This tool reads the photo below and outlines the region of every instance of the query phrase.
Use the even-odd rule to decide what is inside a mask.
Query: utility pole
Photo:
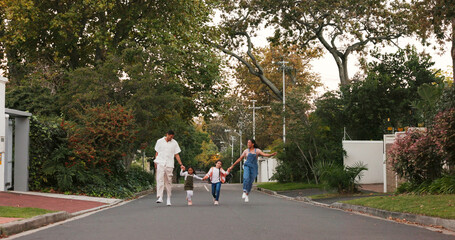
[[[284,61],[276,62],[280,64],[281,64],[283,71],[283,143],[287,142],[286,141],[286,132],[285,128],[286,126],[285,121],[286,123],[285,112],[285,78],[285,70],[286,66],[285,64],[289,62],[282,60]]]
[[[242,154],[242,130],[239,129],[239,132],[233,131],[232,132],[238,134],[239,136],[239,158]],[[240,162],[240,171],[239,182],[242,183],[242,166],[243,158]],[[232,129],[225,129],[225,132],[231,132],[231,130]],[[232,145],[233,145],[234,137],[235,136],[231,136],[232,141]],[[232,160],[233,158],[233,147],[232,148]],[[232,166],[232,161],[231,164]]]
[[[255,104],[257,101],[258,100],[249,100],[253,103],[253,107],[249,107],[249,109],[253,109],[253,138],[255,141],[255,110],[258,109],[267,108],[271,106],[264,106],[256,107]]]

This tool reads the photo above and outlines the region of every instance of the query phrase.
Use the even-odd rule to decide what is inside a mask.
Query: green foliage
[[[132,154],[135,149],[134,143],[136,131],[134,119],[132,113],[121,106],[107,104],[99,107],[87,108],[82,112],[76,113],[74,123],[62,122],[62,127],[70,133],[68,137],[69,147],[75,156],[68,158],[65,167],[72,169],[73,167],[99,171],[107,175],[121,173],[126,168],[128,168],[132,160]]]
[[[437,112],[441,112],[445,110],[455,108],[455,84],[452,83],[450,86],[444,88],[440,101],[438,101],[437,106]]]
[[[432,181],[427,181],[420,184],[410,183],[412,182],[406,182],[400,185],[397,189],[397,194],[408,193],[413,193],[421,195],[426,194],[455,194],[455,175],[451,174],[449,175],[445,175],[440,178],[436,179]]]
[[[359,162],[352,166],[344,166],[336,164],[332,164],[320,165],[318,169],[322,183],[331,189],[336,189],[340,193],[354,193],[358,192],[357,185],[357,179],[360,180],[362,176],[362,172],[369,169],[365,165]]]
[[[80,192],[93,196],[112,198],[125,198],[132,197],[134,193],[150,189],[152,187],[154,180],[154,176],[151,174],[144,171],[141,167],[137,166],[132,166],[126,173],[116,177],[112,178],[106,179],[108,181],[100,181],[102,182],[88,184],[79,188]]]
[[[436,85],[424,84],[419,87],[418,88],[417,92],[420,98],[417,100],[411,103],[413,107],[417,109],[421,116],[422,121],[427,125],[435,115],[436,105],[440,99],[443,92],[444,86],[443,82],[442,84]]]
[[[49,176],[45,175],[43,171],[45,166],[50,162],[58,161],[65,158],[65,156],[61,156],[61,153],[67,151],[66,144],[67,146],[66,133],[59,125],[56,120],[49,120],[45,122],[33,115],[30,119],[30,144],[29,159],[30,157],[29,166],[29,186],[30,190],[35,191],[51,186],[55,186],[58,182],[52,174]]]
[[[5,98],[6,102],[5,105],[7,108],[14,109],[31,112],[33,115],[48,116],[58,116],[59,112],[56,103],[57,99],[50,89],[42,87],[38,85],[12,86],[8,85],[6,89],[6,94]]]
[[[392,54],[383,54],[385,55],[374,54],[378,61],[370,63],[368,69],[367,76],[364,81],[358,81],[353,83],[349,86],[341,89],[341,93],[345,115],[350,120],[346,122],[347,131],[352,139],[361,140],[382,139],[383,134],[387,133],[387,128],[392,127],[396,129],[401,128],[416,126],[423,122],[420,114],[412,108],[411,103],[420,100],[418,93],[418,88],[425,84],[438,84],[442,83],[442,78],[437,76],[435,72],[430,69],[434,64],[428,55],[418,54],[415,49],[409,47]]]

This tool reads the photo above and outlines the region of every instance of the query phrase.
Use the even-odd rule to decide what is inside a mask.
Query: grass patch
[[[303,183],[298,183],[300,182],[292,183],[281,183],[273,182],[271,183],[262,183],[257,185],[257,187],[258,187],[271,190],[274,191],[285,191],[302,189],[317,188],[322,188],[322,185]]]
[[[55,212],[55,211],[48,210],[36,208],[24,208],[14,207],[4,206],[0,206],[0,217],[17,218],[30,218],[39,215]]]
[[[349,197],[366,196],[370,196],[381,195],[385,195],[382,193],[365,193],[347,194],[341,194],[334,192],[335,193],[330,193],[315,195],[310,196],[310,198],[314,200],[321,199],[325,199],[341,197]]]
[[[455,219],[455,194],[449,195],[409,195],[387,196],[382,196],[343,201],[345,203],[364,206],[396,212],[402,212],[422,215],[445,218],[448,219]]]

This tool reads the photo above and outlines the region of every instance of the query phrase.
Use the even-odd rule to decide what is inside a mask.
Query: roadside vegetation
[[[447,195],[414,195],[411,194],[407,195],[385,196],[380,196],[356,199],[342,202],[345,203],[386,210],[396,212],[402,212],[437,217],[451,219],[455,219],[455,195],[451,194]]]

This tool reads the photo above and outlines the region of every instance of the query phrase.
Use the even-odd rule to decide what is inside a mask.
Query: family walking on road
[[[219,201],[221,186],[226,180],[226,176],[230,173],[234,166],[244,158],[246,158],[244,165],[244,177],[242,198],[245,202],[249,202],[249,194],[252,188],[252,185],[258,173],[258,156],[262,156],[266,157],[275,156],[277,153],[266,154],[259,149],[254,139],[249,139],[247,145],[248,147],[236,161],[226,171],[222,169],[222,161],[217,161],[216,163],[202,179],[196,175],[194,169],[190,166],[186,172],[185,167],[182,163],[179,154],[181,150],[176,140],[173,139],[176,134],[171,130],[167,132],[165,137],[158,139],[155,145],[155,149],[156,153],[154,163],[156,171],[156,175],[157,203],[163,203],[164,188],[166,188],[167,196],[167,205],[171,206],[172,181],[174,166],[174,158],[177,159],[181,169],[180,174],[185,179],[184,188],[187,193],[187,197],[188,205],[192,205],[193,187],[194,179],[204,180],[209,179],[212,186],[212,193],[214,205],[218,205]]]

